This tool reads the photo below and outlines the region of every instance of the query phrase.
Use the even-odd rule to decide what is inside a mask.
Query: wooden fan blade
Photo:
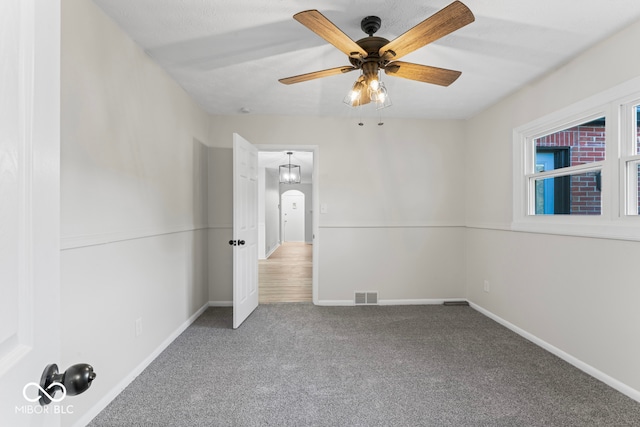
[[[357,57],[361,55],[365,58],[368,53],[317,10],[308,10],[294,14],[293,18],[302,24],[347,55]]]
[[[390,60],[399,58],[456,30],[461,28],[475,20],[473,13],[461,1],[456,1],[441,10],[380,48],[379,53],[380,57]]]
[[[297,83],[320,78],[349,72],[354,70],[357,68],[350,66],[345,66],[339,67],[304,74],[285,78],[279,79],[279,82],[286,84],[290,84]]]
[[[452,70],[429,66],[399,61],[395,61],[385,66],[385,73],[389,75],[439,85],[444,86],[448,86],[456,80],[461,75],[460,71]]]

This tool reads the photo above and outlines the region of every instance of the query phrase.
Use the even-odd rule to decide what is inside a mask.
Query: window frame
[[[640,240],[640,216],[637,212],[638,184],[637,167],[635,167],[635,182],[633,166],[640,161],[640,156],[637,152],[634,117],[630,111],[640,104],[640,77],[632,80],[526,124],[513,130],[513,217],[511,229],[517,231],[635,240]],[[535,173],[535,139],[543,137],[601,117],[605,117],[605,160],[542,172]],[[601,172],[601,215],[577,215],[563,214],[549,215],[535,214],[535,180],[539,179],[580,174],[589,172]]]
[[[640,96],[620,105],[621,144],[620,145],[620,169],[621,173],[620,186],[623,191],[620,202],[620,212],[627,216],[638,216],[638,170],[636,165],[633,169],[634,165],[640,164],[640,153],[637,152],[637,116],[632,118],[632,112],[635,113],[636,107],[640,106]],[[633,191],[631,189],[631,184],[632,180],[635,184]]]

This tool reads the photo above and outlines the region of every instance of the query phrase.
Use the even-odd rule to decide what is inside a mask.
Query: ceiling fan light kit
[[[443,86],[450,86],[462,73],[458,71],[400,61],[398,59],[473,22],[475,18],[472,12],[461,1],[455,1],[449,5],[391,41],[381,37],[374,36],[381,26],[381,19],[376,16],[368,16],[361,20],[361,28],[368,36],[355,42],[317,10],[310,10],[297,13],[293,18],[302,24],[347,55],[350,65],[279,79],[282,84],[290,84],[361,70],[361,74],[343,100],[344,103],[353,107],[359,107],[373,102],[378,110],[392,105],[388,92],[380,78],[382,70],[388,75]]]

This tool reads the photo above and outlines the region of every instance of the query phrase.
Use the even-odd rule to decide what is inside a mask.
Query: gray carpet
[[[496,426],[640,426],[640,404],[607,386],[468,307],[421,306],[319,307],[308,304],[261,305],[237,331],[231,330],[232,312],[230,308],[210,308],[179,337],[92,422],[90,426]]]

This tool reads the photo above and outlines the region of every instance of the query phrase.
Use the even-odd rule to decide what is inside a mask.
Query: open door
[[[233,247],[233,329],[238,328],[247,317],[257,308],[259,299],[258,288],[258,149],[239,135],[234,133],[233,138],[233,237],[230,243]]]
[[[0,52],[0,127],[0,419],[1,426],[60,426],[62,413],[69,405],[58,392],[55,405],[41,407],[38,384],[46,365],[60,362],[60,281],[59,274],[60,252],[59,182],[60,146],[60,77],[59,73],[60,1],[2,0],[0,7],[0,24],[3,46]]]

